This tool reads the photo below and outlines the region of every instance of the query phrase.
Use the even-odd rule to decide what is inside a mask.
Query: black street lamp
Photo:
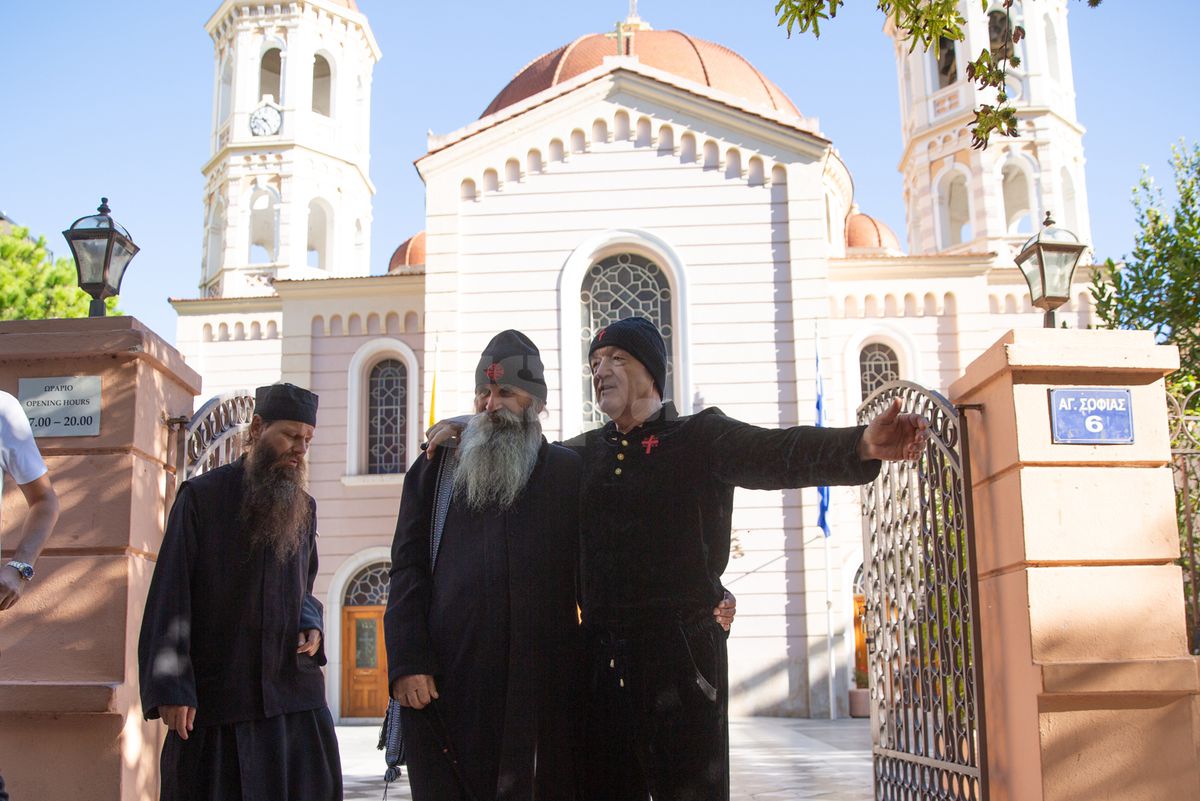
[[[140,249],[133,241],[128,231],[111,217],[107,198],[102,198],[97,214],[78,218],[63,234],[69,244],[76,264],[79,286],[92,297],[88,316],[106,316],[104,299],[118,294],[127,265]]]
[[[1047,210],[1042,230],[1026,242],[1015,261],[1028,283],[1033,306],[1044,309],[1044,328],[1055,328],[1054,310],[1069,301],[1072,276],[1078,261],[1086,246],[1079,241],[1076,235],[1065,229],[1054,227],[1055,222]]]

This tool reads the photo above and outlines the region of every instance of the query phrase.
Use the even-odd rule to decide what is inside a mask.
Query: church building
[[[814,121],[746,59],[725,47],[639,18],[635,2],[618,30],[533,47],[529,62],[482,111],[463,109],[461,128],[428,137],[427,152],[415,161],[425,188],[425,224],[378,265],[369,252],[373,192],[369,137],[372,73],[381,49],[355,0],[224,0],[206,25],[214,44],[212,154],[206,164],[204,251],[197,298],[172,300],[178,315],[177,346],[203,378],[205,397],[284,379],[320,394],[319,430],[310,453],[311,492],[318,501],[321,569],[316,590],[326,605],[329,703],[338,720],[379,717],[387,698],[382,619],[390,545],[403,479],[430,419],[469,411],[478,354],[495,332],[516,327],[539,344],[550,392],[544,426],[549,440],[567,438],[603,421],[592,399],[585,352],[594,330],[635,313],[659,323],[669,348],[668,393],[684,415],[714,405],[735,418],[768,428],[813,423],[820,369],[827,425],[850,425],[864,396],[885,382],[903,378],[941,392],[1006,329],[1041,326],[1013,258],[1049,209],[1060,224],[1090,242],[1081,126],[1076,118],[1065,0],[1022,0],[1011,7],[960,0],[967,40],[912,52],[892,29],[899,86],[906,243],[869,213],[872,199],[855,197],[852,170]],[[836,489],[828,544],[817,526],[817,491],[736,491],[733,555],[723,581],[739,598],[730,645],[731,712],[820,717],[847,715],[847,691],[855,682],[855,595],[863,558],[858,490]],[[1025,28],[1007,90],[1018,110],[1020,136],[972,150],[968,125],[979,102],[995,102],[965,79],[970,54],[1003,47],[1011,23]],[[1085,328],[1093,318],[1082,282],[1058,319]],[[830,659],[826,599],[832,602],[835,637]]]

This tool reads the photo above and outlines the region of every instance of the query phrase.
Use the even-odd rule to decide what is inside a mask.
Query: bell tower
[[[373,186],[369,177],[370,92],[373,68],[381,55],[367,21],[353,0],[299,0],[281,5],[254,0],[225,0],[205,25],[216,50],[211,157],[204,167],[205,231],[200,283],[202,297],[246,297],[272,294],[271,280],[368,275]]]
[[[946,252],[994,252],[1005,262],[1036,230],[1046,211],[1085,242],[1091,241],[1086,195],[1082,139],[1084,131],[1077,118],[1067,27],[1068,0],[1017,0],[1006,13],[1002,0],[991,0],[984,11],[977,0],[959,0],[959,10],[966,19],[965,42],[943,39],[931,50],[910,50],[889,21],[884,30],[893,38],[899,79],[903,152],[899,167],[903,175],[909,249],[913,255]],[[1013,138],[993,134],[986,150],[972,150],[969,124],[979,103],[996,104],[995,91],[982,91],[966,79],[965,64],[985,48],[998,57],[1007,43],[1009,56],[1016,55],[1021,63],[1007,66],[1006,94],[1017,110],[1020,136]],[[1011,31],[1020,25],[1026,36],[1014,46]]]

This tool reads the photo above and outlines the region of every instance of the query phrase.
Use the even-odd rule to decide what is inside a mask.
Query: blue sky
[[[120,305],[173,342],[176,318],[167,297],[195,297],[200,267],[203,221],[201,166],[209,157],[214,51],[203,24],[218,6],[217,0],[80,2],[0,0],[3,39],[0,56],[7,110],[0,134],[5,164],[0,176],[0,210],[46,239],[57,256],[69,254],[60,232],[78,217],[92,212],[102,194],[142,249],[127,274]],[[426,129],[442,134],[471,122],[524,63],[585,33],[608,30],[628,12],[625,0],[421,3],[393,0],[358,0],[384,53],[373,79],[371,175],[376,185],[371,271],[383,272],[393,248],[423,226],[423,187],[411,163],[425,152]],[[1200,133],[1200,105],[1195,100],[1200,58],[1194,35],[1200,27],[1200,4],[1192,0],[1106,0],[1098,10],[1070,0],[1070,36],[1079,117],[1085,128],[1086,174],[1095,249],[1099,257],[1119,257],[1131,250],[1135,228],[1128,192],[1146,163],[1161,184],[1169,183],[1169,147],[1184,136],[1194,143]],[[896,74],[892,51],[874,3],[852,0],[816,39],[798,35],[789,40],[773,21],[774,0],[640,0],[639,15],[658,29],[678,29],[735,49],[782,88],[806,116],[816,116],[852,170],[858,205],[905,237],[898,162],[901,150]]]

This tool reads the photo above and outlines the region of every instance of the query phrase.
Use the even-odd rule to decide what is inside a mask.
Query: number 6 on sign
[[[1101,433],[1104,429],[1104,424],[1102,418],[1096,415],[1089,415],[1085,420],[1085,428],[1092,433]]]

